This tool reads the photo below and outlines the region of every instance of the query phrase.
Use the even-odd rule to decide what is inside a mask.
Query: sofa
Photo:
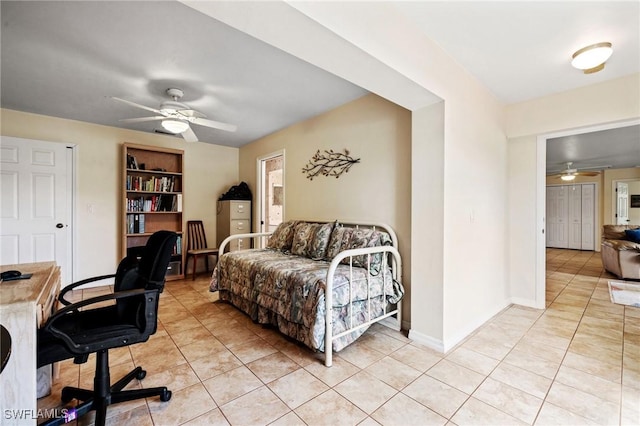
[[[601,246],[601,254],[603,266],[607,271],[622,279],[640,279],[640,226],[636,225],[604,225]]]
[[[230,236],[220,246],[220,256],[210,284],[210,290],[218,293],[221,301],[229,302],[248,315],[254,322],[275,327],[282,333],[317,351],[325,352],[325,365],[331,366],[331,351],[339,351],[362,335],[370,324],[396,316],[396,322],[391,327],[400,330],[400,302],[404,293],[401,283],[401,261],[397,248],[397,240],[391,227],[380,224],[356,224],[339,221],[329,222],[313,222],[292,220],[283,223],[271,234],[265,247],[224,253],[225,248],[233,238],[248,238],[265,237],[266,233],[243,234]]]

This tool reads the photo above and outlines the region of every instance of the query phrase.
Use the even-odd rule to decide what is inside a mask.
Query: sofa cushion
[[[299,222],[295,227],[293,238],[291,253],[295,255],[304,256],[316,260],[320,260],[325,258],[326,253],[334,223],[315,223]]]
[[[625,233],[626,239],[635,243],[640,243],[640,228],[636,229],[629,229],[625,230]]]
[[[632,241],[621,239],[613,239],[609,240],[603,240],[601,245],[610,247],[617,251],[632,250],[640,250],[640,244]]]
[[[268,242],[266,247],[286,252],[291,250],[293,239],[295,226],[299,221],[292,220],[280,223],[276,229],[269,238]]]
[[[627,239],[626,236],[625,231],[631,229],[638,229],[639,227],[635,225],[603,225],[603,234],[602,238],[608,240],[622,240]]]

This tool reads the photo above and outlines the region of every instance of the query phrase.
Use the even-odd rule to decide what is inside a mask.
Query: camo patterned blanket
[[[220,300],[229,302],[249,315],[254,322],[276,326],[282,333],[303,343],[314,350],[324,351],[325,319],[325,300],[326,280],[330,262],[323,260],[316,260],[271,249],[255,249],[227,253],[222,256],[210,282],[210,291],[219,291]],[[372,319],[383,314],[386,305],[399,302],[403,295],[402,285],[392,279],[392,273],[386,265],[374,276],[364,268],[340,264],[334,277],[332,302],[333,334],[337,334],[368,321],[368,305],[371,311]],[[338,351],[357,339],[366,329],[364,327],[333,341],[333,350]],[[220,279],[216,278],[220,267]]]

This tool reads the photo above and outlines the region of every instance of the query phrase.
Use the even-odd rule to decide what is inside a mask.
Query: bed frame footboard
[[[354,321],[352,316],[348,320],[350,325],[348,329],[333,336],[333,281],[336,270],[343,259],[349,259],[350,276],[352,276],[353,262],[353,257],[367,255],[367,277],[371,276],[370,267],[372,254],[381,254],[385,257],[382,262],[385,266],[389,264],[387,255],[391,255],[391,279],[401,282],[401,258],[397,248],[390,246],[381,246],[347,250],[340,253],[331,261],[327,275],[325,294],[325,327],[326,325],[324,346],[325,352],[325,365],[329,368],[332,364],[333,340],[357,330],[385,320],[385,325],[397,330],[401,330],[401,300],[395,305],[395,309],[387,310],[386,305],[382,314],[374,317],[371,311],[371,293],[368,288],[367,310],[367,321],[354,327]],[[387,295],[384,291],[387,283],[383,283],[383,296],[386,300]],[[389,320],[395,315],[395,321],[390,324]],[[350,292],[353,281],[350,277]],[[350,314],[353,315],[353,309],[349,309]],[[351,298],[349,304],[354,303]]]

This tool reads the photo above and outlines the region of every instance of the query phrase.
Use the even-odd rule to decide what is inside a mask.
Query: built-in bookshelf
[[[123,145],[123,186],[122,258],[137,247],[144,246],[149,236],[158,230],[170,230],[179,234],[167,275],[167,280],[184,278],[183,227],[183,214],[182,210],[183,196],[182,191],[184,183],[183,168],[183,150],[127,143]]]

